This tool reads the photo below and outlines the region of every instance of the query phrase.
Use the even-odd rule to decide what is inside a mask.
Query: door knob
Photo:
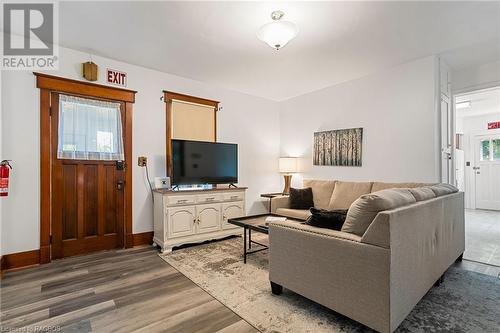
[[[124,181],[119,180],[118,182],[117,180],[117,188],[118,190],[122,190],[123,189]]]

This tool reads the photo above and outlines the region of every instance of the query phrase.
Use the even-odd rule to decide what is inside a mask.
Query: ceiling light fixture
[[[456,109],[460,109],[467,108],[471,107],[471,101],[466,101],[462,102],[456,103]]]
[[[294,23],[287,21],[281,20],[284,15],[284,11],[274,11],[270,14],[273,21],[262,26],[257,33],[257,37],[264,42],[273,48],[278,50],[287,44],[291,40],[297,36],[298,32],[298,27]]]

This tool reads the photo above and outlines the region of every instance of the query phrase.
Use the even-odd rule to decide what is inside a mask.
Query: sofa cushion
[[[336,183],[329,203],[328,210],[349,209],[352,203],[362,195],[367,194],[371,192],[372,182],[350,182],[336,181]]]
[[[292,209],[308,209],[314,206],[313,199],[313,193],[311,188],[298,189],[292,188],[291,187],[289,195],[289,207]]]
[[[311,208],[310,210],[311,214],[305,223],[309,225],[321,228],[325,228],[340,231],[345,220],[347,214],[347,210],[340,210],[330,211],[321,209]]]
[[[418,187],[414,188],[409,188],[410,193],[414,196],[417,202],[420,201],[428,200],[436,197],[436,194],[428,187]]]
[[[335,180],[324,180],[304,179],[303,182],[303,187],[312,187],[314,207],[321,209],[327,209],[335,186]]]
[[[394,183],[378,182],[374,182],[372,188],[371,192],[375,192],[386,189],[397,188],[414,188],[422,186],[426,185],[425,184],[421,183],[412,183],[414,182],[406,183]]]
[[[454,186],[449,184],[441,183],[442,184],[438,184],[430,186],[428,187],[435,193],[436,197],[437,197],[454,193],[458,192],[458,189]]]
[[[363,195],[354,202],[349,209],[345,222],[341,230],[347,232],[362,236],[371,223],[379,212],[405,206],[416,202],[415,198],[408,189],[388,189]]]
[[[279,208],[276,210],[276,214],[279,215],[283,216],[297,219],[302,220],[307,220],[307,219],[311,214],[309,210],[304,210],[285,208]]]

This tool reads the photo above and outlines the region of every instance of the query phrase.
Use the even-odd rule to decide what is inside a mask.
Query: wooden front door
[[[52,212],[51,210],[52,258],[60,258],[102,250],[124,247],[124,217],[125,213],[124,188],[125,173],[122,162],[115,160],[103,160],[93,155],[87,156],[84,160],[81,156],[67,157],[57,156],[61,148],[58,144],[64,132],[60,129],[67,124],[60,119],[60,93],[51,93],[51,178]],[[89,126],[82,120],[70,122],[77,141],[79,136],[86,135],[90,137],[86,139],[90,142],[97,140],[91,134],[85,133]],[[122,102],[119,108],[120,128],[124,115],[124,106]],[[91,103],[92,99],[82,97],[82,101]],[[104,134],[110,133],[100,131],[101,141]],[[127,142],[121,137],[122,142]],[[122,129],[121,134],[126,132]]]

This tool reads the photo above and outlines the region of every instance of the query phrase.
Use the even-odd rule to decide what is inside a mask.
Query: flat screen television
[[[171,139],[172,154],[171,175],[172,185],[179,185],[210,184],[226,184],[237,183],[238,179],[238,167],[237,144],[206,142],[194,141]]]

